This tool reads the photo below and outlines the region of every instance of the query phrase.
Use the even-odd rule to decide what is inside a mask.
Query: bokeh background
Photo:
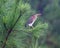
[[[60,48],[60,0],[0,0],[0,48]],[[29,28],[25,28],[25,24],[29,17],[33,15],[33,14],[37,14],[35,13],[42,13],[42,16],[38,18],[34,24],[34,27],[32,28],[27,27]],[[11,33],[8,35],[8,37],[6,41],[6,37],[9,32]]]

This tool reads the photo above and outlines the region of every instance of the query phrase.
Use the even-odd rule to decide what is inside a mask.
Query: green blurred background
[[[10,33],[11,31],[10,35],[9,35],[4,48],[54,48],[60,48],[60,0],[0,0],[0,48],[3,48],[2,46],[3,46],[6,39],[6,37],[9,31],[7,30],[11,30]],[[31,15],[36,14],[37,13],[42,13],[42,16],[36,20],[36,23],[35,21],[33,29],[28,28],[24,28],[26,27],[24,26],[26,22]],[[19,20],[17,20],[18,19],[19,17]],[[16,23],[16,19],[17,21]]]

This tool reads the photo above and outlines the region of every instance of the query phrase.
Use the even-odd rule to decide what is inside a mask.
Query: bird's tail
[[[27,24],[25,24],[25,27],[27,27]]]

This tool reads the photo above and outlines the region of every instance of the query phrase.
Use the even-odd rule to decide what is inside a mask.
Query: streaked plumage
[[[42,15],[40,14],[36,14],[32,16],[31,16],[28,20],[25,25],[25,27],[29,26],[32,27],[38,16]]]

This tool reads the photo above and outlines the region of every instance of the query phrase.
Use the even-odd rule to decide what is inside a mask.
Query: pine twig
[[[7,31],[8,33],[5,39],[5,41],[4,44],[2,45],[2,48],[5,48],[6,43],[11,32],[11,33],[14,27],[20,18],[21,16],[21,14],[20,15],[12,27],[10,28],[10,30]],[[21,12],[20,12],[21,13]]]

